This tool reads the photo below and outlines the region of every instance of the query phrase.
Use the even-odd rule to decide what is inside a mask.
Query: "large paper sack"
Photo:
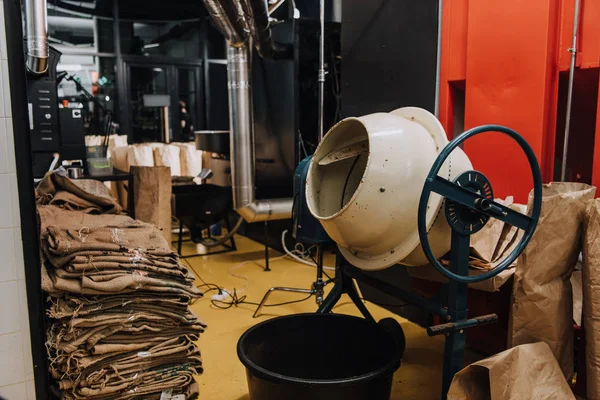
[[[134,211],[136,219],[152,224],[160,228],[166,239],[170,242],[171,238],[171,198],[172,190],[170,169],[167,167],[138,167],[132,166],[131,171],[133,178]]]
[[[511,318],[511,332],[509,332],[509,347],[541,341],[547,343],[555,356],[566,378],[570,379],[573,373],[573,312],[572,289],[570,278],[576,264],[581,247],[581,238],[584,215],[587,201],[593,198],[596,188],[582,183],[551,183],[543,187],[542,209],[536,232],[519,259],[516,267]],[[530,194],[528,208],[531,212],[533,194]]]
[[[448,394],[448,400],[523,400],[527,399],[544,400],[564,400],[575,399],[548,345],[542,342],[531,344],[523,345],[507,350],[496,355],[468,366],[455,375]]]
[[[590,202],[586,215],[586,220],[584,230],[583,261],[582,279],[583,285],[583,313],[586,342],[586,347],[587,397],[590,400],[600,399],[600,198]]]
[[[166,145],[154,148],[154,166],[161,166],[170,167],[172,176],[181,176],[180,149],[178,146],[170,145]]]

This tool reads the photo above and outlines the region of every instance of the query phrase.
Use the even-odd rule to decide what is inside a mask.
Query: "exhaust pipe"
[[[229,46],[227,55],[228,59],[228,85],[229,95],[231,168],[234,209],[248,222],[258,222],[291,218],[292,199],[255,200],[255,151],[253,123],[251,72],[249,59],[250,53],[247,46],[236,47]]]
[[[254,44],[259,54],[262,58],[275,59],[288,58],[291,52],[290,47],[279,44],[272,40],[268,9],[266,0],[239,0],[246,3],[245,8],[249,15],[248,24],[254,40]]]
[[[38,75],[46,73],[48,66],[49,49],[48,45],[47,14],[47,4],[46,0],[25,0],[26,40],[26,66],[28,71],[33,74]]]
[[[251,76],[250,50],[248,46],[248,27],[255,24],[246,18],[245,5],[236,0],[203,0],[214,22],[224,35],[228,42],[227,59],[230,128],[230,151],[232,182],[233,201],[236,212],[249,223],[292,218],[292,199],[255,200],[255,155],[253,111]]]
[[[216,26],[225,37],[229,45],[244,45],[247,40],[247,26],[243,18],[243,14],[239,13],[238,7],[227,0],[203,0],[209,15]],[[230,21],[239,21],[235,24]],[[241,14],[242,18],[240,22],[240,18]]]

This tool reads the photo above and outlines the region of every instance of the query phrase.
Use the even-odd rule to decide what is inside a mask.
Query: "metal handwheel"
[[[497,125],[486,125],[469,130],[452,140],[441,152],[434,163],[426,179],[421,196],[418,211],[418,229],[421,245],[426,256],[435,269],[449,279],[463,283],[471,283],[483,281],[496,276],[510,266],[527,246],[535,231],[541,210],[542,198],[542,182],[540,170],[535,154],[524,138],[512,129]],[[526,155],[531,169],[534,185],[534,198],[530,216],[522,214],[494,201],[491,183],[480,171],[468,171],[461,174],[452,182],[439,176],[438,173],[451,152],[468,139],[486,132],[500,132],[514,139],[520,146]],[[432,192],[436,193],[445,198],[445,211],[448,222],[452,229],[453,241],[452,251],[468,251],[468,247],[456,249],[454,245],[456,235],[467,238],[484,227],[491,216],[524,231],[522,238],[512,252],[493,269],[483,274],[475,276],[465,276],[448,270],[434,256],[427,235],[426,216],[428,203]]]

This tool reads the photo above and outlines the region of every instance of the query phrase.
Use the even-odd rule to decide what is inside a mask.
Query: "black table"
[[[113,169],[113,173],[109,175],[100,175],[96,176],[88,175],[81,176],[81,177],[75,179],[91,179],[96,180],[101,182],[124,181],[131,179],[131,174],[117,169]]]

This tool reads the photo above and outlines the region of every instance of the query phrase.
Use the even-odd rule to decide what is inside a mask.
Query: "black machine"
[[[57,90],[57,86],[61,77],[57,76],[56,67],[61,56],[60,52],[50,47],[48,67],[47,73],[41,76],[28,74],[27,79],[28,100],[33,169],[33,177],[40,178],[47,172],[55,157],[55,153],[59,155],[61,160],[85,160],[86,154],[82,110],[78,108],[59,108]],[[83,168],[87,168],[84,162]]]

